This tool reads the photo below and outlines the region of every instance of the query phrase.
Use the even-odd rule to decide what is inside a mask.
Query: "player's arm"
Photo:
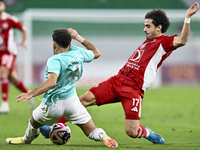
[[[181,34],[180,38],[179,36],[176,36],[174,37],[173,46],[177,48],[183,46],[187,43],[189,37],[190,31],[190,18],[197,12],[199,8],[199,5],[196,1],[195,4],[190,7],[187,11],[186,14],[185,19],[181,33]]]
[[[22,43],[21,41],[20,45],[25,48],[28,47],[26,45],[27,31],[26,27],[24,25],[21,31],[22,33]]]
[[[46,92],[52,88],[56,86],[57,80],[57,74],[53,73],[49,73],[48,75],[48,79],[42,84],[39,87],[28,93],[23,93],[15,97],[18,98],[17,101],[18,102],[22,100],[25,102],[27,100],[32,98],[33,97],[37,96]]]
[[[89,50],[93,50],[92,51],[94,54],[94,59],[98,58],[99,56],[100,58],[101,53],[95,46],[88,41],[86,40],[81,36],[77,33],[77,31],[71,28],[68,29],[68,30],[71,35],[72,38],[77,40],[78,41],[83,45]]]

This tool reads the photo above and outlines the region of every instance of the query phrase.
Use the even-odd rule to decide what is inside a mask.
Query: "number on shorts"
[[[139,99],[132,99],[133,101],[133,106],[135,107],[130,110],[133,111],[138,112],[138,109],[137,108],[139,103]]]

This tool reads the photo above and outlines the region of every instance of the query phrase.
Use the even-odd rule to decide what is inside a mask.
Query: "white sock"
[[[23,140],[26,144],[30,144],[32,141],[38,137],[40,132],[39,133],[39,128],[37,129],[33,128],[29,120],[28,124],[28,128],[26,129],[25,136],[24,134]]]
[[[2,107],[9,107],[9,105],[8,101],[2,101],[1,106]]]
[[[150,131],[147,129],[146,128],[147,133],[146,137],[148,137],[150,135]]]
[[[100,136],[99,138],[99,134],[102,132],[105,133],[105,131],[101,128],[97,128],[95,129],[89,134],[88,138],[96,141],[101,141]]]

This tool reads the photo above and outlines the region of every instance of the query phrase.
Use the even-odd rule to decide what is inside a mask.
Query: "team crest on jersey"
[[[139,62],[144,52],[144,50],[141,50],[137,49],[133,54],[130,60],[135,62]]]
[[[7,29],[8,28],[8,24],[7,23],[3,23],[2,26],[3,29]]]
[[[85,49],[83,50],[87,53],[89,53],[89,51]]]

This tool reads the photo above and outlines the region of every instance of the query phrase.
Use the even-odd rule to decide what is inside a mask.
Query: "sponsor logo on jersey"
[[[144,52],[144,50],[141,50],[137,49],[133,54],[130,60],[135,62],[139,62]]]

